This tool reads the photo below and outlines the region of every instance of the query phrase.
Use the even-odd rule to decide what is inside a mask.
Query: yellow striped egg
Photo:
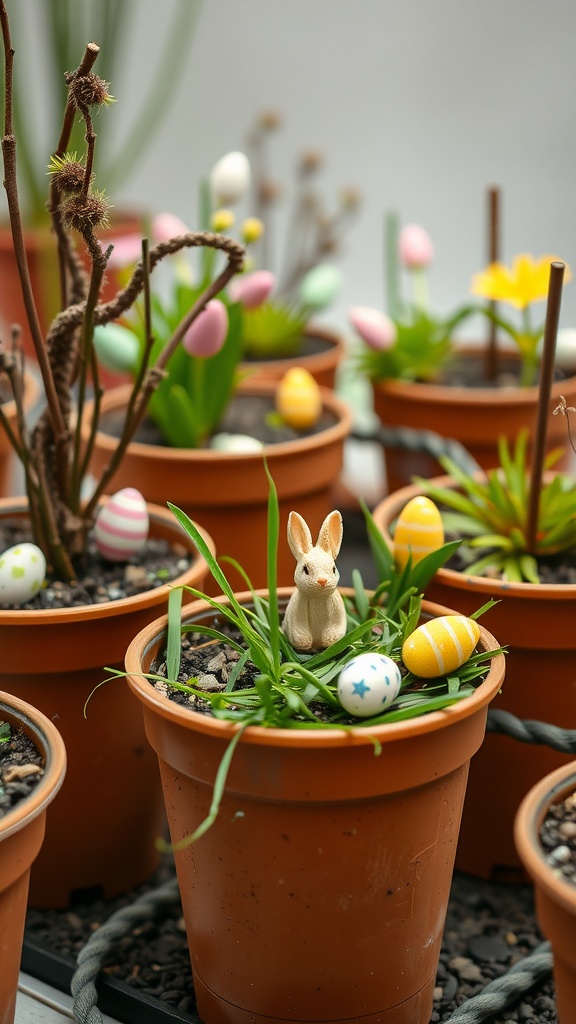
[[[476,621],[461,615],[446,615],[434,619],[417,627],[405,641],[402,650],[402,656],[405,666],[415,675],[426,678],[432,678],[448,674],[456,670],[468,660],[475,648],[480,636],[480,629]]]
[[[322,409],[322,403],[319,386],[316,381],[306,369],[299,367],[293,367],[284,374],[276,390],[276,409],[286,424],[297,430],[306,430],[314,426],[320,416]]]
[[[411,553],[413,565],[432,552],[444,545],[444,531],[440,513],[434,502],[424,496],[417,496],[409,501],[404,507],[398,518],[394,538],[394,558],[396,564],[401,570],[406,564]]]

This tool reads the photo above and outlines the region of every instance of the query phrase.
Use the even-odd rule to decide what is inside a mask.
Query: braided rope
[[[378,442],[384,446],[423,452],[438,459],[443,456],[448,456],[455,462],[462,471],[468,474],[474,474],[481,471],[481,467],[463,445],[455,439],[446,438],[432,431],[422,430],[417,430],[410,428],[380,425],[369,431],[365,432],[352,431],[350,439],[359,441]]]
[[[557,751],[571,754],[576,753],[576,730],[565,729],[550,724],[537,721],[519,719],[507,711],[490,709],[488,713],[487,724],[487,731],[497,734],[504,734],[522,742],[546,745]]]
[[[464,1003],[446,1020],[445,1024],[480,1024],[500,1013],[526,994],[528,990],[552,972],[552,955],[549,942],[544,942],[537,947],[534,952],[512,966],[505,975],[490,982],[481,992]]]
[[[112,915],[89,939],[78,954],[77,966],[71,981],[71,993],[74,999],[73,1006],[74,1020],[79,1024],[102,1024],[102,1016],[97,1007],[98,995],[95,984],[105,958],[114,947],[116,940],[124,936],[136,925],[159,915],[164,911],[168,911],[180,900],[177,880],[173,879],[154,890],[143,894],[129,906],[123,908]],[[201,1024],[200,1018],[193,1018],[195,1024]]]

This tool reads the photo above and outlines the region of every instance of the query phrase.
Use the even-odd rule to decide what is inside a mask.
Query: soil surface
[[[520,361],[511,354],[500,352],[498,360],[497,373],[494,379],[487,377],[486,360],[482,355],[459,356],[457,352],[442,370],[438,377],[434,382],[443,386],[458,388],[519,388],[520,366]],[[554,380],[563,380],[574,374],[575,370],[566,371],[556,368],[554,372]]]
[[[44,774],[44,759],[30,738],[20,729],[15,729],[0,718],[0,820],[16,805],[31,794]]]
[[[170,546],[166,540],[149,538],[144,547],[127,562],[107,562],[102,559],[90,537],[85,559],[75,565],[79,577],[75,583],[62,583],[50,572],[47,577],[47,585],[31,600],[19,607],[33,609],[50,609],[103,603],[135,595],[157,588],[174,579],[190,566],[190,556],[184,545]],[[32,540],[29,532],[23,532],[22,519],[16,518],[12,519],[0,519],[0,553],[20,542]],[[0,604],[0,609],[10,609],[17,606]]]
[[[297,431],[278,420],[272,398],[258,395],[235,395],[218,426],[217,433],[243,434],[251,436],[265,444],[276,444],[295,440],[315,434],[335,425],[336,420],[333,415],[325,411],[311,430]],[[162,446],[166,444],[159,430],[150,418],[146,418],[137,431],[134,440],[138,442]],[[123,410],[104,413],[101,418],[100,431],[114,436],[119,436],[123,426],[125,415]],[[209,447],[208,439],[203,447]]]
[[[541,844],[546,852],[546,859],[549,864],[559,876],[576,886],[576,793],[572,793],[563,800],[551,806],[542,824],[540,831]]]

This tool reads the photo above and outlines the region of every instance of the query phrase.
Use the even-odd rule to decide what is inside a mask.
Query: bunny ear
[[[335,560],[339,552],[343,536],[343,526],[342,517],[339,511],[335,510],[326,517],[320,529],[317,543],[320,548],[330,553]]]
[[[287,532],[289,548],[297,561],[304,554],[308,553],[312,548],[312,539],[310,531],[304,519],[297,512],[291,511],[288,518],[288,523]]]

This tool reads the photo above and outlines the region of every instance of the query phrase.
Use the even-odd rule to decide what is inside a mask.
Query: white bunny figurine
[[[334,561],[341,547],[343,531],[341,512],[333,511],[325,519],[320,529],[316,545],[313,545],[310,530],[304,519],[295,511],[289,513],[287,532],[289,546],[297,562],[294,577],[297,589],[291,595],[281,627],[295,650],[304,651],[325,649],[342,637],[346,631],[346,614],[342,596],[336,588],[340,577]]]

